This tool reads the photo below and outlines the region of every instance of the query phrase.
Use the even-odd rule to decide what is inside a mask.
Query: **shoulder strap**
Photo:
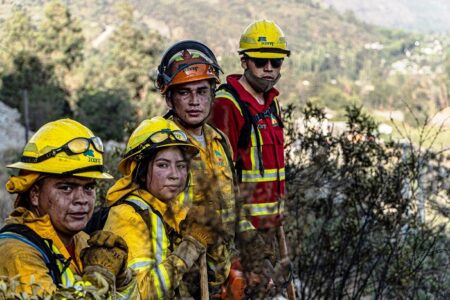
[[[27,226],[22,224],[10,224],[4,226],[0,231],[0,238],[11,238],[19,240],[33,247],[40,252],[44,259],[46,265],[49,271],[49,274],[52,278],[54,283],[58,286],[62,283],[61,278],[61,273],[62,273],[58,267],[57,260],[60,257],[52,251],[51,248],[52,240],[47,240],[38,235],[37,233]],[[45,243],[46,240],[49,244]]]
[[[129,205],[134,208],[135,211],[140,215],[147,227],[150,233],[152,232],[150,216],[149,209],[151,209],[153,213],[155,213],[162,220],[164,220],[162,216],[158,211],[154,210],[152,206],[147,204],[148,205],[140,205],[131,199],[124,197],[126,198],[120,199],[122,200],[117,201],[115,205],[121,204],[125,204]],[[174,238],[177,233],[176,234],[175,230],[171,230],[166,226],[164,222],[162,222],[163,225],[168,236],[173,236]],[[173,251],[173,238],[169,238],[169,244],[170,242],[169,249]]]
[[[237,104],[239,107],[237,108],[241,111],[244,121],[244,125],[240,133],[237,146],[238,149],[247,149],[250,142],[252,126],[255,134],[258,134],[257,119],[259,114],[252,116],[247,103],[243,101],[241,101],[239,95],[235,89],[229,84],[226,83],[219,86],[218,90],[224,90],[230,94],[234,99],[233,103]],[[260,139],[256,137],[256,141],[258,152],[258,157],[261,175],[265,174],[264,173],[264,167],[262,161],[262,148]],[[242,178],[243,161],[241,156],[237,152],[236,168],[237,174],[240,182]],[[266,115],[264,111],[263,115]]]
[[[114,206],[120,204],[126,204],[132,207],[133,207],[134,211],[140,215],[144,222],[147,226],[149,230],[150,231],[151,231],[150,222],[150,217],[149,213],[148,208],[152,209],[151,206],[148,205],[148,207],[149,208],[141,206],[134,202],[126,198],[123,198],[115,203]]]
[[[217,91],[223,90],[231,95],[234,99],[233,103],[236,104],[244,119],[244,124],[242,128],[239,136],[237,148],[242,149],[246,149],[250,143],[250,139],[252,123],[252,118],[248,106],[248,104],[240,100],[240,97],[236,90],[228,83],[223,83],[225,84],[220,85]]]
[[[272,112],[277,120],[278,123],[281,128],[284,128],[284,123],[281,116],[281,110],[277,98],[274,98],[270,106],[270,108]]]

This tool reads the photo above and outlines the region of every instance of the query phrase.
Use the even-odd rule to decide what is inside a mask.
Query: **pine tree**
[[[33,25],[27,11],[19,9],[14,11],[10,17],[5,20],[1,27],[0,36],[0,74],[9,71],[12,67],[13,57],[22,52],[34,53],[37,48],[36,41],[35,43],[37,33],[36,29]]]
[[[79,22],[73,18],[67,7],[60,0],[55,0],[46,5],[44,11],[44,17],[39,27],[38,43],[41,51],[46,55],[48,60],[54,65],[63,67],[67,72],[79,65],[83,58],[84,37]]]

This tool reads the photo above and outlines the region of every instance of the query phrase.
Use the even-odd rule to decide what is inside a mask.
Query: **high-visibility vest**
[[[243,206],[244,212],[249,218],[253,226],[257,228],[273,227],[278,225],[284,210],[284,180],[285,182],[283,124],[281,120],[279,104],[276,98],[272,99],[271,104],[263,111],[256,113],[247,102],[240,100],[238,91],[229,83],[218,88],[215,105],[222,115],[228,114],[241,119],[239,126],[243,125],[234,135],[238,136],[237,143],[237,152],[235,158],[236,167],[240,183],[255,185],[255,191],[251,199],[243,199],[247,201]],[[240,224],[241,230],[250,230],[253,228],[247,224]],[[236,112],[228,111],[230,104]],[[213,124],[218,125],[214,121],[217,115],[213,115]],[[265,193],[258,193],[262,190],[271,192]],[[226,132],[225,128],[218,127]]]

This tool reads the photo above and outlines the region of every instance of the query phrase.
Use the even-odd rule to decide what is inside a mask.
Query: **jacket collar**
[[[71,257],[65,246],[57,234],[57,233],[51,222],[50,217],[48,214],[41,217],[38,217],[32,212],[23,207],[18,207],[13,211],[5,221],[6,224],[19,224],[26,225],[40,236],[45,239],[51,240],[53,244],[58,250],[61,255],[67,260]],[[78,274],[81,274],[82,270],[80,259],[80,252],[87,244],[88,235],[83,232],[79,232],[74,236],[73,241],[75,245],[75,256],[76,263],[72,258],[71,265]]]
[[[228,75],[226,79],[228,84],[229,84],[236,90],[240,97],[240,100],[247,103],[257,111],[261,111],[261,105],[257,103],[254,97],[243,87],[239,81],[242,75],[237,74]],[[264,109],[270,106],[274,99],[279,95],[279,91],[275,88],[271,88],[268,92],[264,93],[265,102]]]

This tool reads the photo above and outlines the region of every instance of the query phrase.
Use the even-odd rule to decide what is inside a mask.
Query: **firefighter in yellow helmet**
[[[92,215],[96,196],[96,180],[113,178],[103,168],[103,145],[101,139],[97,137],[86,127],[72,119],[61,119],[44,125],[34,134],[24,148],[20,161],[6,167],[20,170],[17,176],[11,176],[6,185],[8,192],[17,194],[15,209],[6,220],[0,234],[0,251],[2,258],[0,264],[0,276],[17,277],[20,283],[15,291],[31,293],[35,287],[31,284],[36,284],[41,288],[37,291],[40,295],[67,292],[67,288],[93,284],[104,288],[104,282],[108,284],[106,291],[120,297],[137,297],[136,281],[131,270],[126,267],[127,255],[127,247],[123,239],[109,232],[99,232],[90,237],[82,231]]]
[[[228,276],[231,264],[231,258],[234,254],[235,220],[235,202],[233,176],[232,154],[228,140],[223,133],[206,122],[210,114],[215,91],[216,84],[220,83],[219,76],[221,70],[214,54],[206,45],[198,41],[186,40],[174,44],[166,50],[162,57],[161,62],[158,68],[157,85],[164,96],[170,112],[164,117],[170,118],[187,134],[189,141],[199,148],[199,154],[193,158],[191,166],[192,178],[190,188],[194,207],[200,203],[207,202],[219,215],[224,233],[214,247],[208,247],[207,255],[209,270],[208,277],[210,294],[221,293],[220,288]],[[193,281],[199,282],[195,276],[198,272],[188,277]],[[196,295],[198,291],[190,290],[190,295]],[[192,284],[187,284],[192,288]]]
[[[271,267],[279,262],[277,233],[281,228],[285,194],[285,173],[283,125],[278,99],[279,92],[274,87],[280,78],[284,59],[290,55],[285,36],[280,27],[274,21],[261,20],[251,23],[242,33],[239,44],[239,50],[241,65],[244,70],[242,75],[234,74],[227,76],[227,82],[219,87],[216,93],[211,122],[226,134],[232,146],[243,206],[242,214],[248,221],[240,220],[241,233],[238,245],[241,252],[241,262],[243,270],[249,275],[247,290],[256,298],[263,297],[267,287],[273,277]]]
[[[215,232],[210,227],[214,219],[203,218],[203,214],[207,212],[207,208],[189,210],[189,204],[182,200],[187,199],[190,159],[198,153],[197,147],[190,143],[185,133],[173,122],[160,116],[144,121],[135,129],[128,141],[124,157],[118,167],[123,176],[108,190],[107,203],[111,207],[104,228],[121,236],[126,240],[129,248],[129,265],[137,274],[141,299],[172,299],[179,295],[179,285],[184,274],[190,270],[195,262],[207,247],[215,243]],[[216,213],[212,211],[207,214]]]

